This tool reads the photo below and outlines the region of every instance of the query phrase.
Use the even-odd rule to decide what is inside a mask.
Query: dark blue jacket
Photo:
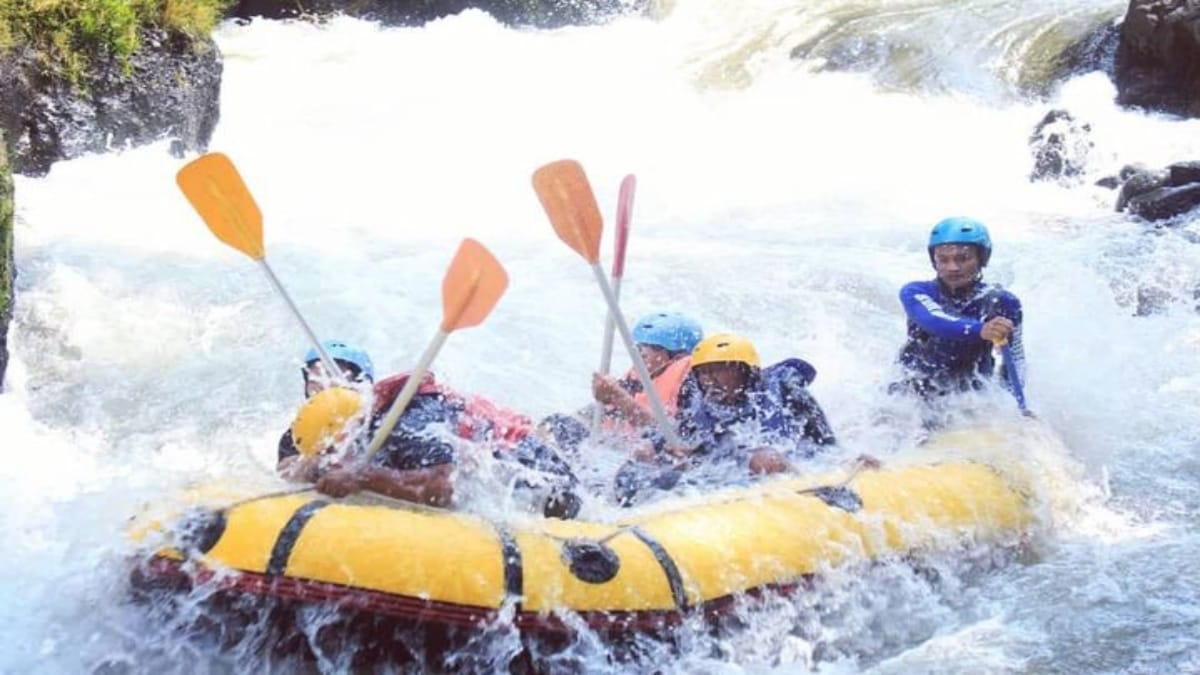
[[[706,400],[700,391],[694,371],[688,375],[681,390],[678,418],[680,435],[686,443],[696,448],[691,457],[705,461],[735,461],[743,464],[751,451],[763,446],[775,447],[794,457],[806,458],[815,455],[821,446],[835,444],[835,437],[824,412],[806,387],[817,376],[813,365],[793,357],[755,373],[743,400],[733,405],[719,405]]]
[[[1018,373],[1024,371],[1024,354],[1022,340],[1022,311],[1019,298],[998,286],[979,281],[965,293],[952,296],[943,284],[936,280],[910,282],[900,290],[900,299],[907,316],[908,341],[901,350],[899,361],[913,375],[942,383],[963,382],[992,376],[996,365],[992,353],[993,345],[979,336],[985,321],[998,315],[1009,319],[1017,326],[1009,342]]]

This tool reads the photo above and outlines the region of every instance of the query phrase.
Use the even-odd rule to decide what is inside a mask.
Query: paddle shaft
[[[1017,401],[1021,411],[1026,414],[1030,413],[1026,403],[1021,380],[1017,370],[1017,366],[1012,356],[1011,347],[1010,343],[1006,343],[1001,346],[1001,351],[1009,381],[1013,394]]]
[[[599,373],[603,375],[608,375],[611,369],[612,355],[616,322],[610,310],[606,315],[606,320],[604,332],[602,354]],[[605,407],[597,401],[593,408],[593,412],[591,428],[594,433],[601,423]],[[612,292],[615,300],[619,303],[621,283],[621,277],[615,275],[612,280]]]
[[[621,312],[614,293],[598,263],[592,262],[590,266],[607,302],[610,314],[614,317],[616,327],[626,347],[650,403],[652,413],[664,437],[671,445],[678,446],[683,445],[666,415],[665,409],[646,366],[637,349],[627,324]]]
[[[410,372],[404,386],[391,405],[388,412],[382,421],[366,451],[364,462],[369,462],[382,446],[413,398],[416,394],[425,374],[436,357],[449,335],[447,331],[439,329],[416,365]]]
[[[341,385],[345,385],[346,381],[341,369],[327,352],[275,274],[264,256],[256,259],[269,280],[280,296],[284,300],[292,314],[297,320],[309,339],[315,347],[331,379]]]
[[[623,179],[619,190],[616,223],[616,234],[614,240],[614,252],[611,275],[613,295],[619,303],[627,248],[630,230],[631,212],[636,184],[636,179],[631,173]],[[608,375],[611,369],[612,353],[615,329],[615,320],[611,312],[607,312],[603,337],[602,354],[599,372],[603,375]],[[603,406],[597,404],[593,409],[592,425],[591,429],[593,433],[599,428],[603,415]]]

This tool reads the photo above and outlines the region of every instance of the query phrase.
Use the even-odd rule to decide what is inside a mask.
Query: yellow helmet
[[[309,398],[299,410],[292,424],[291,429],[294,443],[300,453],[306,457],[316,456],[336,441],[349,422],[357,416],[362,409],[362,398],[357,392],[343,387],[333,387],[324,390]]]
[[[720,333],[708,337],[701,341],[693,350],[691,363],[692,367],[713,363],[734,362],[746,364],[753,367],[760,367],[760,360],[758,354],[753,344],[745,338],[730,333]]]

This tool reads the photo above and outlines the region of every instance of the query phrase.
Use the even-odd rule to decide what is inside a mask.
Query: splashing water
[[[815,391],[848,449],[874,452],[892,433],[874,424],[905,329],[896,293],[904,281],[931,276],[923,244],[929,225],[947,214],[972,214],[989,224],[997,247],[988,277],[1017,292],[1026,306],[1030,404],[1067,449],[1049,455],[1015,451],[1039,482],[1046,527],[1032,560],[944,559],[833,572],[812,594],[748,604],[729,617],[729,631],[683,630],[676,652],[648,640],[625,646],[635,660],[679,672],[814,668],[822,672],[1200,672],[1196,581],[1183,571],[1200,555],[1197,414],[1200,410],[1200,321],[1192,306],[1200,260],[1196,217],[1153,231],[1111,211],[1114,195],[1097,187],[1029,184],[1028,134],[1049,106],[1066,107],[1093,127],[1090,180],[1135,160],[1155,166],[1200,156],[1200,123],[1116,109],[1111,84],[1098,73],[1075,78],[1039,102],[1023,98],[1023,82],[1044,69],[1048,44],[1120,9],[1120,3],[1066,0],[1031,7],[998,2],[810,3],[800,8],[775,0],[720,4],[681,0],[649,17],[554,31],[508,30],[480,12],[468,12],[418,28],[386,29],[356,20],[223,26],[215,36],[226,58],[221,117],[211,148],[233,155],[264,213],[269,260],[319,335],[361,342],[384,373],[410,367],[438,325],[440,276],[461,236],[479,237],[506,263],[513,285],[486,325],[452,336],[434,368],[443,380],[537,416],[582,405],[600,349],[604,306],[583,264],[554,238],[528,183],[533,168],[564,156],[582,161],[610,218],[621,176],[635,172],[639,185],[623,300],[629,315],[660,308],[692,311],[708,329],[748,334],[768,362],[797,354],[818,366]],[[212,240],[173,186],[179,163],[158,146],[59,163],[45,179],[17,179],[18,300],[12,338],[16,357],[0,409],[7,453],[0,524],[10,547],[0,567],[0,670],[18,672],[345,670],[354,665],[332,651],[302,665],[272,653],[270,630],[251,631],[230,651],[187,638],[124,604],[127,517],[199,480],[271,486],[275,441],[302,397],[297,372],[304,339],[255,266]],[[520,644],[502,622],[454,662],[466,670],[502,667]],[[574,643],[541,656],[560,669],[623,670],[585,630]],[[1138,294],[1150,287],[1167,299],[1162,313],[1135,318]],[[314,643],[326,617],[308,609],[299,629]]]

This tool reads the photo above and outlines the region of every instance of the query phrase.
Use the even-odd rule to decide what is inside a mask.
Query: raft
[[[968,546],[1017,542],[1034,519],[1028,494],[992,466],[967,459],[949,460],[830,475],[778,479],[623,511],[617,522],[562,521],[531,516],[512,523],[492,522],[480,516],[387,500],[374,503],[335,500],[313,491],[267,494],[230,503],[194,507],[177,516],[138,524],[131,535],[146,549],[134,574],[136,584],[150,586],[167,584],[305,603],[323,603],[373,614],[449,626],[477,626],[505,615],[524,631],[564,630],[563,616],[571,613],[596,630],[637,630],[677,623],[692,612],[717,613],[745,594],[794,590],[825,571],[851,563]]]

